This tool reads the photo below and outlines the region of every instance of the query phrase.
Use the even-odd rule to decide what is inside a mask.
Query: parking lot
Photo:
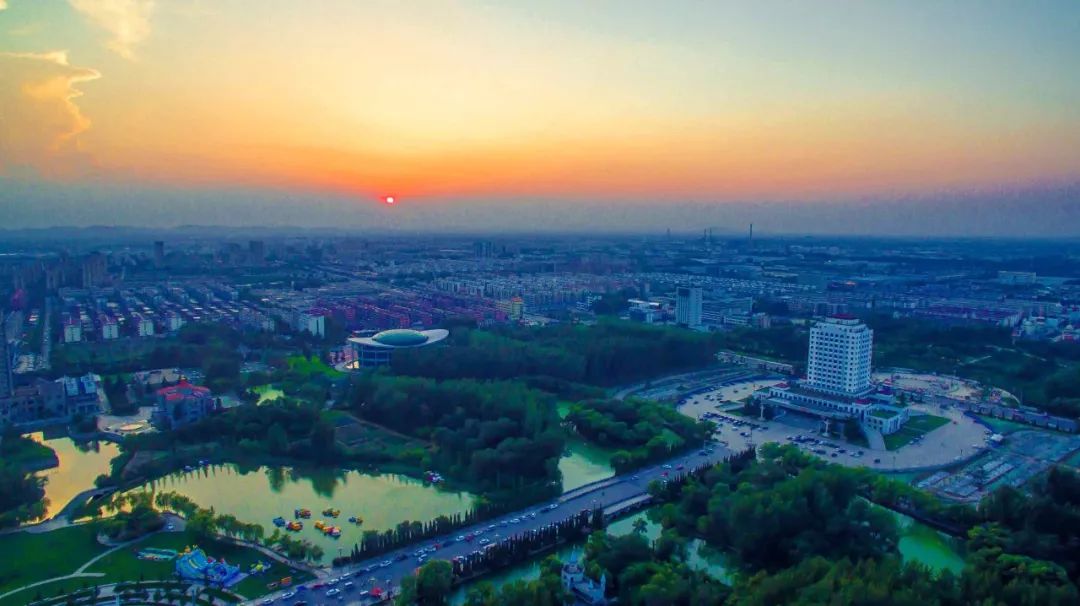
[[[714,439],[731,450],[740,450],[752,444],[759,445],[767,442],[794,443],[806,451],[836,463],[851,466],[862,466],[885,471],[898,471],[948,465],[967,459],[989,448],[988,440],[992,432],[956,408],[917,404],[910,407],[913,414],[931,414],[946,417],[949,422],[904,447],[893,451],[875,450],[862,446],[850,444],[839,438],[818,436],[819,421],[796,413],[783,411],[775,418],[767,421],[726,413],[727,403],[713,399],[691,399],[679,409],[684,414],[718,423]]]

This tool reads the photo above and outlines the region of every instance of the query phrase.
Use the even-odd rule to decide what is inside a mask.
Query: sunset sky
[[[0,226],[244,224],[418,228],[435,224],[457,229],[695,229],[754,221],[767,231],[919,233],[1080,235],[1080,1],[725,1],[554,0],[473,2],[342,0],[0,0]],[[392,193],[401,202],[388,209],[378,199]]]

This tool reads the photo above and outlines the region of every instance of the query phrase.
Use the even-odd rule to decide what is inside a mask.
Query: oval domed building
[[[349,343],[353,346],[356,352],[356,368],[373,368],[389,364],[393,350],[427,346],[444,340],[450,333],[444,329],[434,329],[421,331],[410,329],[391,329],[380,332],[368,337],[353,337],[348,339]]]

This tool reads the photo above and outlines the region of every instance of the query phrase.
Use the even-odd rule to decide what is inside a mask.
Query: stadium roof
[[[349,342],[369,347],[386,348],[406,348],[423,346],[444,340],[450,333],[444,329],[436,329],[421,331],[409,329],[393,329],[380,332],[370,337],[350,337]]]

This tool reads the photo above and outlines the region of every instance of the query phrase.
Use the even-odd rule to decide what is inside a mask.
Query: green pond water
[[[610,465],[611,451],[591,445],[578,438],[569,438],[567,442],[567,447],[559,463],[559,467],[563,480],[563,492],[569,491],[584,485],[611,477],[615,473]]]
[[[964,566],[964,559],[956,549],[954,539],[906,516],[894,512],[901,535],[898,546],[898,550],[905,561],[914,561],[925,565],[935,572],[949,570],[954,573],[960,573]]]
[[[687,545],[687,563],[692,568],[705,571],[724,582],[731,582],[731,578],[724,564],[723,554],[716,552],[696,538]],[[538,558],[503,570],[497,573],[482,578],[479,582],[490,582],[496,587],[519,580],[528,581],[540,578],[540,566],[543,558]],[[648,512],[640,512],[633,515],[616,521],[608,526],[607,532],[618,537],[634,532],[634,525],[637,520],[644,520],[646,524],[643,536],[650,540],[654,540],[660,536],[661,525],[648,519]],[[565,545],[551,554],[564,561],[577,556],[583,549],[583,544]],[[458,588],[451,596],[450,603],[455,606],[463,605],[472,584]]]
[[[309,540],[323,548],[326,562],[351,550],[364,530],[386,530],[404,521],[428,521],[441,514],[450,515],[467,511],[474,501],[470,493],[445,491],[409,477],[395,474],[374,475],[353,471],[260,466],[244,468],[234,464],[223,464],[168,475],[135,490],[173,491],[187,496],[203,507],[213,507],[217,513],[234,515],[242,521],[262,524],[269,533],[273,528],[272,520],[280,515],[291,521],[295,508],[309,508],[313,516],[305,522],[304,529],[292,536]],[[337,539],[324,535],[313,526],[317,519],[341,527],[342,535]],[[341,509],[341,514],[336,520],[320,513],[327,508]],[[349,516],[362,516],[363,525],[348,523]]]
[[[284,392],[280,389],[271,385],[262,385],[253,389],[254,392],[260,396],[256,404],[261,405],[278,399],[284,396]]]
[[[45,493],[48,503],[46,517],[51,517],[63,509],[76,495],[85,490],[94,488],[94,480],[98,475],[110,472],[110,460],[120,454],[119,447],[114,443],[103,441],[77,443],[67,436],[51,438],[39,431],[27,435],[32,439],[46,445],[56,451],[60,466],[39,472],[35,475],[46,478]]]
[[[901,556],[904,560],[922,563],[937,572],[948,570],[958,574],[963,568],[964,560],[954,547],[951,538],[906,516],[894,513],[897,520],[901,536],[898,547]],[[716,550],[696,538],[687,545],[687,564],[692,568],[704,571],[721,581],[730,584],[733,580],[723,553]],[[529,581],[540,577],[541,557],[503,570],[483,578],[480,582],[486,581],[498,586],[520,580]],[[646,524],[643,535],[650,540],[658,539],[662,527],[648,518],[648,512],[641,512],[616,521],[608,526],[607,533],[620,536],[633,532],[636,520],[644,520]],[[554,552],[555,556],[564,561],[577,555],[583,548],[583,544],[565,545]],[[451,604],[458,606],[464,603],[470,586],[466,585],[456,590],[451,599]]]

